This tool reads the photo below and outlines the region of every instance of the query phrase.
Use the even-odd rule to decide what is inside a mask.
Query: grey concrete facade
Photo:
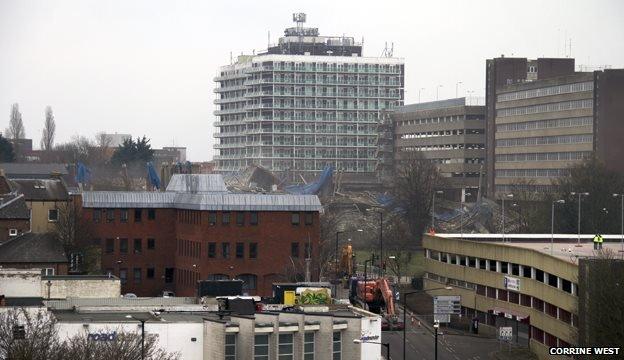
[[[451,193],[448,197],[459,198],[460,189],[467,189],[476,195],[479,186],[480,174],[484,173],[485,151],[485,106],[469,106],[464,98],[407,105],[398,108],[391,113],[394,127],[394,142],[395,154],[397,161],[406,152],[418,151],[426,158],[436,163],[445,181],[441,188],[446,189]]]

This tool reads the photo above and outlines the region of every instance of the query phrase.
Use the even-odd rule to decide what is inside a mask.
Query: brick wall
[[[272,282],[285,281],[289,275],[303,274],[306,243],[311,242],[313,260],[310,267],[313,281],[318,278],[316,259],[318,254],[320,230],[318,212],[310,213],[312,222],[306,225],[306,212],[299,212],[299,225],[292,225],[292,212],[258,212],[258,223],[252,225],[252,212],[243,212],[243,226],[237,223],[238,212],[229,212],[229,224],[224,224],[223,212],[215,212],[217,222],[208,211],[194,211],[170,209],[155,209],[156,219],[148,219],[148,209],[141,209],[141,221],[135,219],[135,209],[128,209],[127,221],[121,221],[122,209],[92,209],[85,208],[82,212],[84,218],[93,225],[93,243],[100,245],[102,250],[102,269],[118,276],[125,268],[127,281],[122,286],[122,293],[131,292],[141,296],[156,296],[167,290],[174,291],[177,296],[194,296],[196,292],[196,281],[220,274],[232,278],[242,275],[256,275],[256,287],[246,291],[250,294],[268,296],[272,291]],[[173,283],[165,283],[165,268],[175,268]],[[291,257],[292,243],[298,243],[299,257]],[[250,256],[251,244],[257,244],[257,255],[255,259]],[[141,269],[140,283],[134,280],[134,268]],[[134,252],[134,239],[140,239],[141,252]],[[229,257],[223,258],[223,243],[229,244]],[[237,257],[237,243],[243,244],[242,257]],[[120,248],[123,239],[127,239],[127,252],[122,252]],[[209,257],[210,244],[215,244],[215,257]],[[154,269],[154,278],[147,278],[147,268]],[[148,239],[154,239],[155,249],[148,249]],[[112,252],[107,251],[107,244],[113,244]],[[94,217],[98,211],[100,215],[98,222]],[[109,222],[109,211],[113,214]]]
[[[30,224],[29,220],[25,219],[2,219],[0,222],[0,243],[9,239],[9,229],[17,229],[19,234],[27,232],[30,228]]]

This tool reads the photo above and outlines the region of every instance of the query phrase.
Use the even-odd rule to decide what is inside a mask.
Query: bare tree
[[[25,360],[135,360],[142,359],[142,338],[140,334],[132,332],[126,332],[120,329],[116,331],[115,341],[93,341],[89,339],[86,333],[79,334],[61,342],[58,332],[57,322],[51,314],[44,310],[15,309],[0,313],[0,359]],[[145,339],[144,359],[153,360],[175,360],[180,358],[179,354],[166,352],[158,346],[158,340],[156,336],[148,334]]]
[[[92,230],[91,225],[82,215],[82,209],[71,202],[62,205],[59,209],[59,218],[55,225],[55,231],[56,235],[63,245],[65,250],[71,257],[72,271],[84,273],[100,273],[100,248],[91,242],[92,236]]]
[[[23,308],[0,313],[0,359],[25,360],[36,360],[61,359],[62,352],[54,319],[50,317],[48,313],[42,310],[29,311]]]
[[[6,133],[6,137],[10,139],[20,139],[25,138],[25,131],[22,119],[22,115],[19,110],[19,106],[17,102],[12,105],[10,117],[9,126],[5,131]]]
[[[56,129],[54,117],[51,106],[47,106],[45,110],[45,121],[43,131],[42,129],[41,148],[44,150],[49,151],[53,149],[54,140],[55,136],[55,129]]]
[[[441,186],[442,179],[435,164],[429,160],[424,158],[420,152],[405,152],[400,154],[400,159],[395,167],[394,176],[390,186],[390,192],[393,198],[393,208],[402,215],[408,227],[411,240],[407,245],[413,248],[419,248],[421,245],[422,235],[429,221],[430,217],[431,203],[433,191]]]

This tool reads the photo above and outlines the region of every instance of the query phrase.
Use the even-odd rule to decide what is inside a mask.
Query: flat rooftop
[[[579,247],[577,242],[568,242],[566,243],[554,242],[552,246],[552,255],[574,263],[578,263],[578,258],[589,258],[599,256],[599,251],[595,250],[593,243],[581,242]],[[546,254],[551,254],[551,242],[520,242],[516,241],[514,242],[506,243],[506,245],[531,249]],[[624,255],[621,251],[621,244],[612,242],[608,243],[604,242],[603,245],[603,251],[609,249],[617,257]]]

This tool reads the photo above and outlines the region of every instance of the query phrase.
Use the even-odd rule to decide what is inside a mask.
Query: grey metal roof
[[[170,192],[155,192],[139,191],[135,192],[129,191],[86,191],[82,193],[83,207],[88,208],[173,208],[175,203],[176,193]]]
[[[222,175],[218,174],[174,174],[171,179],[166,189],[167,192],[203,193],[210,192],[226,192],[228,191]]]
[[[83,195],[83,207],[88,208],[174,208],[195,210],[255,211],[321,211],[321,203],[316,195],[300,195],[239,193],[195,193],[149,192],[85,191]]]

